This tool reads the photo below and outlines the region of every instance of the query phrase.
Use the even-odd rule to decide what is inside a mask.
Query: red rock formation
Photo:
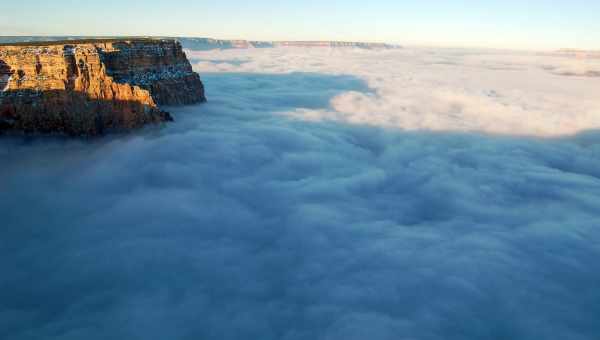
[[[182,105],[205,101],[203,86],[198,75],[194,73],[179,43],[171,40],[140,39],[136,40],[96,40],[19,44],[0,46],[0,131],[7,130],[48,133],[58,132],[73,135],[94,135],[102,133],[108,129],[132,129],[146,124],[171,120],[170,115],[159,109],[157,105]]]

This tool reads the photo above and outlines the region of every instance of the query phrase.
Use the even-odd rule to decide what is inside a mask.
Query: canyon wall
[[[171,116],[158,107],[164,105],[184,105],[205,101],[204,89],[199,77],[192,69],[179,43],[173,40],[151,39],[134,39],[128,40],[117,39],[113,40],[92,40],[11,44],[0,45],[0,131],[21,131],[29,133],[62,133],[72,135],[97,135],[109,130],[125,130],[139,127],[145,124],[172,120]]]

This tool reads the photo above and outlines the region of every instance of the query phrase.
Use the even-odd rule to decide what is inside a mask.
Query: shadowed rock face
[[[76,135],[98,135],[109,129],[131,129],[145,124],[171,120],[170,115],[159,109],[158,105],[186,105],[205,101],[204,89],[199,77],[192,69],[179,43],[171,40],[107,40],[26,44],[0,46],[0,132],[10,130],[17,131],[51,133],[55,132]]]
[[[3,94],[3,103],[0,107],[0,131],[19,131],[27,133],[60,134],[75,136],[89,135],[90,136],[103,134],[108,131],[120,131],[138,128],[146,124],[172,121],[170,114],[153,105],[151,101],[118,99],[102,99],[94,98],[83,92],[60,90],[34,91],[27,90],[8,91]],[[134,98],[140,93],[133,93],[132,97]]]
[[[12,75],[12,71],[8,65],[2,61],[0,59],[0,91],[5,91],[7,88],[9,80]]]

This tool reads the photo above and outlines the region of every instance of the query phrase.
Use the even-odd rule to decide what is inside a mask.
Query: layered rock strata
[[[198,75],[194,72],[179,43],[173,40],[137,39],[133,40],[98,40],[51,42],[0,45],[0,131],[21,131],[31,133],[62,133],[72,135],[97,135],[109,130],[125,130],[139,127],[145,124],[172,120],[171,116],[158,106],[183,105],[206,101],[203,86]]]

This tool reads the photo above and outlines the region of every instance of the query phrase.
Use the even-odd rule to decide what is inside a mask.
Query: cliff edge
[[[28,133],[61,133],[71,135],[97,135],[109,130],[125,130],[139,127],[145,124],[172,120],[171,116],[158,107],[164,105],[186,105],[205,101],[204,88],[198,74],[194,73],[179,43],[173,40],[153,39],[139,39],[127,40],[111,39],[107,40],[92,40],[21,43],[0,45],[0,132],[11,131],[20,131]]]

